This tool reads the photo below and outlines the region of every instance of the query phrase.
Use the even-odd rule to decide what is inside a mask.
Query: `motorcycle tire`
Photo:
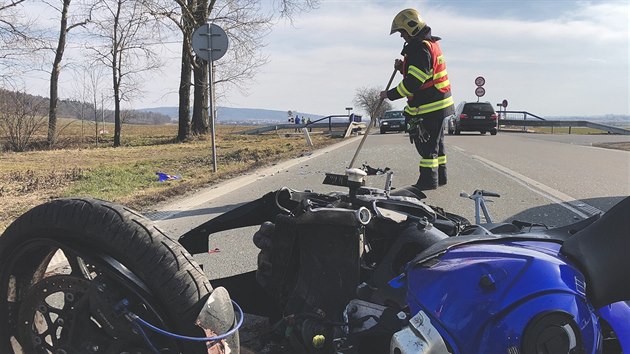
[[[148,289],[153,303],[141,304],[143,309],[152,309],[151,318],[158,319],[167,330],[187,336],[205,337],[203,330],[195,325],[196,318],[213,289],[204,273],[188,252],[159,229],[149,220],[138,213],[125,207],[104,201],[92,199],[59,199],[35,207],[21,216],[8,227],[0,238],[0,319],[0,353],[14,353],[15,343],[26,353],[41,352],[42,348],[26,340],[29,331],[36,332],[36,322],[29,309],[25,309],[28,297],[34,297],[37,304],[37,283],[52,285],[52,279],[61,279],[68,283],[66,290],[74,286],[73,296],[86,296],[91,282],[105,271],[96,267],[110,257],[127,269]],[[205,342],[182,341],[169,338],[156,340],[173,342],[167,353],[208,353]],[[57,256],[61,249],[69,266],[70,274],[48,278],[53,257]],[[26,311],[32,321],[31,328],[25,329],[27,336],[19,335],[20,324],[17,319]],[[68,352],[69,347],[62,350],[48,348],[44,352]],[[138,348],[137,352],[146,352],[147,346],[132,344]],[[75,291],[84,284],[83,293]],[[54,311],[69,311],[64,304],[64,309]],[[152,336],[160,336],[147,330]],[[60,340],[52,337],[49,341]]]

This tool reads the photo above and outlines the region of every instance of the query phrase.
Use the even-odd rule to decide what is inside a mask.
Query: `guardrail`
[[[529,117],[535,118],[539,120],[545,121],[546,119],[526,111],[510,111],[506,110],[504,111],[498,111],[499,115],[505,119],[509,118],[507,116],[508,113],[510,116],[510,118],[520,116],[522,115],[524,121],[525,120]]]
[[[611,134],[630,135],[630,130],[593,122],[580,120],[579,121],[569,120],[549,120],[526,111],[500,111],[499,130],[501,130],[501,126],[507,126],[530,127],[551,127],[553,132],[553,127],[568,127],[571,135],[571,127],[586,127],[603,131]],[[302,128],[306,127],[323,128],[327,127],[329,132],[334,128],[342,128],[344,132],[348,127],[351,122],[333,122],[332,118],[347,118],[347,115],[330,115],[314,121],[309,124],[296,124],[288,123],[266,126],[239,132],[238,134],[254,135],[276,130]],[[327,120],[327,122],[321,122]]]
[[[526,127],[551,127],[553,132],[553,127],[569,127],[569,134],[571,134],[571,127],[586,127],[601,130],[611,134],[630,135],[630,130],[593,122],[580,120],[549,120],[526,111],[510,111],[506,110],[497,112],[500,118],[499,123],[499,128],[501,131],[501,126],[517,126],[525,128]]]
[[[329,133],[334,128],[343,128],[343,130],[347,129],[350,123],[349,121],[343,122],[333,122],[332,119],[335,118],[348,118],[348,115],[330,115],[332,116],[327,116],[314,121],[308,124],[302,124],[286,123],[274,125],[270,125],[239,132],[237,134],[255,135],[271,131],[275,131],[285,129],[300,129],[305,127],[312,128],[326,128],[327,126]],[[327,122],[321,122],[327,120]]]
[[[595,123],[588,121],[553,120],[541,120],[499,119],[499,128],[501,131],[501,126],[522,126],[523,128],[528,127],[569,127],[569,134],[571,134],[571,127],[586,127],[601,130],[613,134],[630,135],[630,130],[598,123]]]

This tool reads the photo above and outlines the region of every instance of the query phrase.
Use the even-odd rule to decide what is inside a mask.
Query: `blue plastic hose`
[[[134,313],[130,312],[128,314],[136,323],[141,325],[155,332],[166,336],[171,337],[182,340],[193,341],[198,342],[219,341],[228,337],[234,334],[242,326],[244,319],[244,315],[242,310],[238,304],[234,300],[230,300],[236,309],[238,313],[239,318],[236,325],[230,330],[223,334],[212,337],[193,337],[176,334],[157,327],[143,319]],[[146,335],[144,336],[145,340],[149,345],[154,347]],[[144,334],[144,331],[141,331],[141,334]]]

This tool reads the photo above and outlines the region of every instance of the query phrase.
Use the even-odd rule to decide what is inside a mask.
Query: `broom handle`
[[[367,128],[361,141],[348,167],[349,169],[353,166],[356,159],[359,153],[362,148],[365,141],[373,125],[374,125],[375,117],[371,117],[370,123]],[[394,70],[385,89],[385,91],[389,90],[391,84],[397,72],[397,69],[394,69]],[[385,98],[381,98],[374,112],[378,112]]]

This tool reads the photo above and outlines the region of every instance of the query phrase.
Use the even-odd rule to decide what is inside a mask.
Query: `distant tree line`
[[[61,118],[68,118],[82,120],[88,119],[88,117],[94,117],[95,113],[99,117],[99,121],[110,123],[114,123],[114,111],[109,109],[102,109],[93,105],[95,104],[88,102],[83,102],[73,99],[59,99],[57,106],[57,116]],[[49,106],[49,100],[47,97],[37,96],[25,93],[13,92],[4,89],[0,89],[0,104],[5,107],[11,103],[6,100],[15,100],[15,97],[21,96],[20,102],[29,102],[30,107],[38,107],[35,113],[43,116],[47,114],[47,109]],[[143,124],[158,125],[171,123],[171,118],[167,115],[156,112],[133,110],[123,110],[124,122],[130,124]]]
[[[39,143],[35,144],[34,137],[44,129],[47,122],[46,115],[48,111],[50,101],[47,97],[35,96],[22,92],[0,89],[0,140],[2,144],[0,150],[6,149],[17,152],[38,148]],[[103,110],[88,102],[73,100],[59,100],[57,106],[58,117],[81,120],[82,133],[83,137],[83,122],[87,123],[94,128],[93,133],[95,145],[99,145],[99,137],[104,129],[105,123],[115,123],[115,113],[111,110]],[[130,110],[121,110],[121,116],[126,124],[166,124],[171,122],[170,117],[161,113]],[[60,132],[65,127],[57,127]]]

